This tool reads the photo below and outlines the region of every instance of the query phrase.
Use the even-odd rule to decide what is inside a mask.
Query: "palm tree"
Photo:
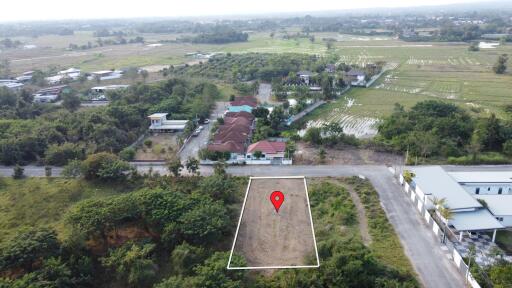
[[[412,172],[408,170],[404,170],[403,175],[404,181],[408,183],[410,183],[415,176],[416,175]]]
[[[446,234],[449,221],[449,220],[453,219],[453,212],[446,204],[446,198],[440,198],[434,197],[433,202],[434,205],[438,213],[438,215],[440,215],[444,225],[442,225],[443,227],[443,236],[442,243],[445,243],[446,238]]]

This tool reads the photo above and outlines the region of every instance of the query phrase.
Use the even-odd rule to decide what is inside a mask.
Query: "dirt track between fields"
[[[279,179],[272,178],[268,179],[252,179],[235,245],[234,252],[244,256],[248,267],[300,266],[305,265],[316,265],[315,246],[311,226],[309,210],[303,178]],[[283,192],[285,199],[277,214],[270,200],[270,194],[277,190]],[[313,257],[313,263],[308,263],[306,258]]]

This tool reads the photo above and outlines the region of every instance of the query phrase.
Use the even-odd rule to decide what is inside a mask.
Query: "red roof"
[[[225,113],[225,117],[235,118],[242,117],[246,119],[251,120],[251,121],[255,119],[255,116],[251,113],[245,111],[241,111],[239,112],[229,112]]]
[[[243,154],[245,149],[244,145],[242,143],[238,143],[230,141],[220,144],[212,144],[208,145],[208,150],[210,151],[225,152],[229,152]]]
[[[242,117],[224,117],[224,125],[232,125],[236,124],[250,126],[252,122],[252,120]]]
[[[284,142],[272,142],[265,140],[264,140],[251,144],[248,148],[247,152],[250,153],[257,151],[260,151],[266,154],[274,154],[282,152],[284,152],[286,147],[286,143]]]
[[[248,134],[246,133],[234,132],[228,131],[228,132],[216,134],[214,137],[214,141],[215,143],[219,143],[231,141],[240,143],[244,143],[246,142],[248,138]]]

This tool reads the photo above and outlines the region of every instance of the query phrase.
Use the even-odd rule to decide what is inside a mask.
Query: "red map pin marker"
[[[284,201],[284,194],[280,191],[273,191],[270,196],[270,200],[274,206],[277,213],[278,213],[279,209],[283,203]]]

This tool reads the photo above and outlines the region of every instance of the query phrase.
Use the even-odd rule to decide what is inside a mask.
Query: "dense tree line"
[[[391,149],[404,152],[408,151],[409,155],[423,158],[432,156],[443,157],[459,157],[469,155],[472,161],[478,162],[481,153],[488,152],[500,152],[506,155],[512,155],[510,148],[512,144],[512,121],[498,119],[494,114],[486,118],[473,118],[464,110],[455,105],[439,101],[429,100],[418,103],[407,111],[401,106],[397,104],[392,115],[384,119],[379,128],[379,133],[376,141]]]
[[[207,62],[198,65],[179,67],[171,67],[170,72],[176,75],[190,75],[224,79],[229,80],[238,80],[242,81],[257,80],[271,81],[274,78],[280,78],[288,76],[291,72],[295,73],[301,70],[309,70],[313,72],[323,72],[327,63],[334,63],[336,60],[329,57],[321,57],[313,55],[295,54],[291,53],[283,54],[248,53],[244,54],[228,54],[226,55],[219,55],[212,58]]]
[[[73,159],[83,159],[86,155],[104,151],[117,153],[137,139],[148,127],[147,115],[156,112],[168,112],[173,119],[192,119],[198,117],[206,118],[219,92],[215,85],[206,83],[195,84],[180,80],[171,79],[163,82],[149,85],[143,84],[137,84],[125,90],[114,91],[108,96],[113,100],[109,106],[73,111],[56,107],[50,104],[32,104],[30,95],[23,91],[16,93],[0,90],[0,104],[2,108],[0,116],[0,163],[10,165],[18,163],[23,164],[36,161],[42,161],[48,164],[57,165],[62,165]]]
[[[236,42],[244,42],[248,41],[249,34],[243,32],[239,32],[232,28],[224,26],[218,26],[213,28],[211,32],[204,32],[194,36],[188,37],[183,37],[178,40],[186,42],[196,43],[215,44],[220,44]]]

